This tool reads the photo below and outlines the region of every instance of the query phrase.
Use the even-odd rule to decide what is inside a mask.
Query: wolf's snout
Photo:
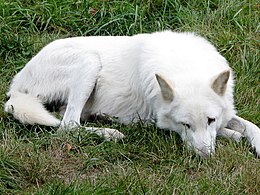
[[[196,131],[186,131],[186,133],[181,134],[182,136],[183,141],[187,143],[186,144],[190,150],[192,150],[197,154],[202,157],[208,158],[209,157],[215,153],[215,147],[216,133],[213,131],[201,130],[197,129]]]
[[[215,154],[215,150],[214,145],[203,145],[205,144],[198,146],[197,144],[197,146],[187,143],[188,149],[193,151],[200,156],[205,158],[209,158],[211,156]]]

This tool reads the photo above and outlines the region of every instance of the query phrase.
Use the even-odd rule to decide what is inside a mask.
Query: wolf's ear
[[[164,100],[171,102],[172,101],[174,97],[173,88],[171,86],[170,82],[163,78],[161,75],[155,74],[156,78],[161,90],[162,95]]]
[[[214,91],[216,93],[221,96],[223,96],[225,93],[227,85],[228,80],[230,76],[230,71],[228,70],[226,71],[225,71],[221,73],[212,79],[211,87]]]

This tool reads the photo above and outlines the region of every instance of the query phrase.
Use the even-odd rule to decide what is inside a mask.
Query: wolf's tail
[[[13,116],[17,119],[22,123],[27,124],[32,124],[30,125],[37,124],[49,126],[57,126],[60,124],[60,120],[59,120],[50,114],[44,107],[40,100],[33,96],[29,94],[26,94],[14,91],[11,92],[9,92],[10,96],[10,98],[5,104],[4,108],[6,112],[13,114]]]

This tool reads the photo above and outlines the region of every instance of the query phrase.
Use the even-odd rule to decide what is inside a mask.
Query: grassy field
[[[99,121],[91,122],[87,125],[112,127],[119,129],[127,136],[124,140],[116,142],[109,142],[81,130],[77,130],[69,132],[57,133],[57,129],[40,126],[25,126],[19,123],[0,109],[0,194],[260,194],[260,160],[256,159],[246,141],[238,143],[222,138],[217,140],[217,151],[215,157],[208,159],[201,159],[186,151],[179,137],[174,133],[166,132],[158,129],[153,125],[148,126],[141,123],[126,126],[115,123],[103,123]],[[92,0],[81,0],[77,1],[69,0],[0,0],[0,103],[2,109],[6,98],[5,94],[12,78],[25,64],[32,57],[47,43],[58,38],[77,36],[102,35],[129,35],[150,32],[167,29],[178,31],[194,31],[210,40],[228,60],[236,75],[235,101],[239,115],[260,125],[260,86],[260,65],[259,44],[260,36],[260,3],[256,0],[213,0],[209,1],[193,0],[184,1],[180,0],[124,0],[120,1]]]

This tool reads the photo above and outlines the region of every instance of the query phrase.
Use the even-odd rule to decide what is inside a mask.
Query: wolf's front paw
[[[247,139],[250,143],[252,147],[255,151],[258,157],[260,157],[260,130],[258,127],[258,126],[251,122],[238,116],[234,116],[229,123],[228,126],[230,125],[232,127],[236,130],[241,130],[243,131],[239,133],[243,133]],[[233,127],[238,126],[242,127],[241,129],[239,128],[235,128]],[[245,130],[242,130],[243,129]]]
[[[252,148],[254,148],[255,152],[256,152],[258,157],[260,157],[260,129],[254,124],[250,122],[249,121],[246,129],[246,136],[247,138],[251,144]]]
[[[260,157],[260,134],[258,137],[254,137],[251,141],[251,144],[255,151],[258,157]]]

